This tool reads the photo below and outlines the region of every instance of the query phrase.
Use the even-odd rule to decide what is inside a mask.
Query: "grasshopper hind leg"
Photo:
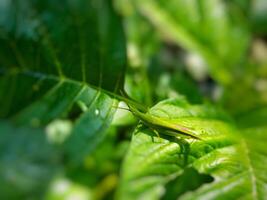
[[[160,142],[160,140],[161,138],[159,133],[156,129],[150,128],[150,129],[157,137]],[[154,136],[152,136],[152,141],[155,142],[154,140]]]
[[[160,137],[159,132],[155,129],[152,129],[152,130],[156,135],[159,139]]]
[[[175,138],[175,142],[179,145],[180,149],[179,158],[181,154],[183,158],[183,164],[185,167],[188,163],[188,158],[190,151],[190,145],[185,139],[181,138]]]

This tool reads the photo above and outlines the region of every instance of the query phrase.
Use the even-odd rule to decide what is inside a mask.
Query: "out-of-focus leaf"
[[[117,9],[123,16],[124,27],[127,40],[127,50],[128,64],[127,75],[125,81],[125,88],[128,94],[133,98],[140,102],[142,102],[146,105],[152,105],[152,99],[151,99],[153,88],[150,84],[147,69],[153,58],[158,51],[161,45],[161,41],[158,32],[154,28],[144,17],[140,15],[134,7],[132,0],[114,0]],[[142,87],[139,87],[141,83]]]
[[[267,5],[265,0],[254,0],[256,1],[251,1],[253,2],[251,8],[252,6],[251,22],[252,20],[252,31],[253,31],[258,34],[263,35],[265,34],[266,36],[267,30],[266,24],[267,22]]]
[[[196,134],[203,139],[197,141],[192,139],[176,140],[172,138],[157,138],[153,132],[145,128],[136,129],[137,133],[133,135],[132,142],[123,166],[121,183],[117,195],[121,199],[159,199],[163,197],[166,191],[165,187],[167,183],[183,175],[184,171],[187,167],[192,167],[200,173],[212,176],[215,180],[208,184],[204,181],[202,185],[190,192],[183,191],[183,195],[178,199],[235,199],[241,197],[247,199],[264,199],[266,195],[265,189],[267,184],[266,173],[266,149],[264,146],[266,139],[266,128],[241,130],[239,135],[232,122],[221,112],[209,106],[201,105],[191,105],[181,99],[163,101],[152,108],[150,112],[161,117],[168,118],[174,123],[178,123],[184,125],[193,129]],[[182,194],[177,189],[177,197]]]
[[[252,1],[250,0],[225,0],[225,1],[228,5],[229,7],[230,5],[230,10],[231,14],[237,14],[237,16],[241,12],[246,15],[249,15],[251,11],[251,7]]]
[[[129,137],[125,137],[125,130],[121,130],[115,126],[111,126],[108,131],[107,135],[98,147],[88,156],[84,160],[83,164],[79,166],[68,167],[66,171],[66,178],[70,181],[76,185],[83,185],[87,187],[92,195],[94,200],[101,199],[113,199],[113,194],[117,185],[119,174],[120,167],[121,163],[129,144]],[[72,194],[67,189],[68,194]],[[127,138],[122,140],[122,137]],[[60,194],[58,191],[57,193],[59,196]],[[51,191],[53,193],[57,191]]]
[[[56,177],[51,183],[50,187],[46,194],[44,199],[47,200],[60,200],[73,199],[73,198],[81,200],[91,200],[93,195],[91,190],[85,186],[71,181],[64,177]]]
[[[265,126],[267,121],[267,106],[263,107],[260,107],[256,109],[254,109],[250,111],[242,113],[242,115],[238,116],[237,119],[237,123],[242,129],[246,128],[250,128],[255,127]]]
[[[46,136],[43,131],[39,129],[21,128],[15,128],[12,124],[2,121],[0,123],[0,199],[25,199],[30,198],[37,199],[41,198],[54,173],[56,172],[59,166],[59,153],[52,145],[47,143]]]
[[[114,1],[118,11],[124,16],[123,21],[124,19],[124,24],[127,40],[127,51],[129,62],[130,67],[139,68],[141,67],[145,69],[148,65],[152,56],[159,50],[161,42],[158,32],[155,31],[153,26],[142,16],[140,15],[134,7],[132,0],[116,0]]]
[[[0,17],[0,95],[0,117],[9,119],[20,125],[42,126],[60,117],[74,119],[73,129],[69,139],[65,145],[68,152],[78,160],[85,153],[89,152],[101,139],[108,125],[111,121],[114,112],[112,107],[115,101],[98,89],[100,88],[113,92],[119,91],[123,86],[126,57],[124,37],[119,17],[114,12],[111,6],[111,1],[102,0],[98,1],[83,0],[71,1],[50,0],[44,1],[27,0],[22,2],[18,0],[13,1],[9,0],[0,3],[1,12]]]
[[[203,1],[193,0],[173,0],[167,1],[161,0],[157,1],[149,0],[145,1],[135,0],[137,7],[144,16],[145,16],[155,25],[165,38],[170,39],[188,50],[192,51],[201,55],[209,65],[212,74],[215,79],[224,84],[227,84],[235,80],[233,74],[244,58],[248,45],[249,35],[247,25],[242,14],[236,16],[232,16],[226,3],[221,0],[207,0]]]
[[[202,98],[195,82],[193,82],[191,77],[186,73],[182,71],[177,71],[177,72],[173,74],[167,73],[162,73],[159,80],[158,85],[157,93],[159,97],[165,97],[161,99],[164,99],[169,98],[175,96],[182,95],[186,96],[186,97],[190,103],[200,103],[202,102]]]
[[[245,76],[240,77],[236,80],[236,84],[232,84],[232,85],[224,88],[224,92],[223,101],[224,107],[229,111],[227,112],[232,113],[235,115],[244,115],[248,117],[246,113],[249,110],[257,109],[261,107],[266,107],[267,103],[267,64],[262,64],[255,62],[252,64],[247,64]],[[266,59],[266,51],[260,47],[257,51],[264,55]]]
[[[201,103],[202,101],[202,97],[201,97],[199,89],[198,90],[197,85],[187,73],[178,73],[173,76],[171,82],[171,86],[173,89],[186,97],[190,103]]]

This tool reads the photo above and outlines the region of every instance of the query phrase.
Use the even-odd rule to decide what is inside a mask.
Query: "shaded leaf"
[[[1,199],[15,199],[36,198],[40,198],[47,187],[52,177],[59,168],[59,152],[50,144],[46,140],[44,132],[40,129],[20,128],[15,128],[12,124],[2,121],[0,123],[0,195]]]
[[[20,125],[30,125],[36,127],[46,125],[53,120],[59,118],[68,118],[75,120],[72,133],[69,139],[75,146],[71,145],[67,140],[66,148],[72,155],[80,151],[88,152],[96,146],[103,136],[106,129],[111,121],[113,114],[112,106],[115,102],[102,91],[118,92],[123,86],[126,57],[124,37],[119,17],[114,12],[111,5],[111,1],[96,1],[86,0],[70,1],[50,0],[46,1],[28,0],[22,2],[18,0],[13,1],[9,0],[0,4],[1,10],[0,19],[0,105],[0,117],[9,119]]]
[[[1,29],[1,46],[0,50],[1,62],[1,72],[5,75],[1,80],[1,85],[4,89],[9,84],[9,92],[5,91],[2,94],[1,104],[7,105],[1,111],[1,116],[11,116],[23,109],[18,118],[23,118],[24,113],[35,116],[33,106],[29,105],[33,101],[47,105],[49,101],[60,104],[51,106],[55,113],[50,117],[44,120],[44,123],[67,110],[72,104],[76,97],[80,95],[88,84],[96,86],[113,92],[123,87],[123,75],[125,64],[125,53],[124,40],[119,18],[113,12],[110,7],[110,3],[103,1],[94,2],[83,0],[66,2],[56,1],[31,1],[29,0],[24,2],[16,1],[11,4],[11,1],[7,1],[1,5],[6,7],[2,17],[8,19],[0,24]],[[18,97],[20,98],[20,103],[15,103]],[[43,102],[38,100],[43,96]],[[63,100],[63,104],[58,100]],[[51,110],[46,109],[46,112]]]
[[[167,184],[166,185],[166,189],[165,196],[161,199],[167,199],[165,200],[172,199],[176,199],[178,195],[179,196],[185,192],[190,191],[188,190],[193,190],[205,183],[208,183],[213,181],[213,178],[210,176],[205,174],[201,174],[199,173],[194,169],[190,168],[186,168],[182,175],[176,179],[175,179]]]

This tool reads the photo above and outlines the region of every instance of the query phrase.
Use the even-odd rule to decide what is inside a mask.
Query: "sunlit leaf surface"
[[[137,133],[133,136],[131,146],[125,159],[123,167],[121,184],[117,194],[119,199],[159,199],[165,195],[167,183],[181,177],[185,172],[188,167],[192,167],[200,173],[212,176],[214,179],[211,183],[200,184],[199,188],[189,192],[190,188],[185,186],[182,194],[177,191],[181,199],[236,199],[240,197],[247,199],[264,199],[266,195],[266,188],[267,184],[266,173],[266,149],[264,146],[266,139],[266,127],[258,128],[250,128],[238,131],[234,126],[232,121],[227,118],[222,112],[207,105],[191,105],[182,99],[175,99],[161,102],[151,109],[151,113],[165,118],[169,118],[173,123],[177,123],[185,125],[193,129],[202,140],[197,141],[192,139],[176,140],[173,138],[162,139],[157,137],[150,129],[145,128],[137,129]]]

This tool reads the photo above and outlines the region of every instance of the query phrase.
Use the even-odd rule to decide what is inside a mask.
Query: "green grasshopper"
[[[155,116],[147,112],[142,112],[136,108],[131,105],[130,101],[128,101],[129,97],[127,97],[125,93],[122,93],[123,97],[124,97],[123,100],[127,105],[129,107],[129,111],[145,125],[150,128],[155,132],[157,136],[159,136],[159,132],[166,135],[175,137],[179,137],[184,136],[195,139],[200,140],[200,138],[195,134],[193,130],[185,126],[173,123],[165,119],[158,117]]]
[[[94,86],[90,86],[96,89],[101,90],[109,95],[118,99],[126,103],[129,108],[129,109],[125,109],[129,111],[145,125],[151,129],[152,129],[154,133],[158,136],[159,136],[159,132],[166,135],[176,137],[180,137],[184,136],[195,139],[200,140],[202,139],[197,136],[196,136],[195,132],[191,129],[182,125],[176,124],[165,119],[158,117],[155,116],[147,112],[148,110],[147,108],[129,97],[125,91],[121,90],[120,91],[121,95],[116,94]]]
[[[122,96],[112,95],[115,96],[120,100],[126,103],[129,109],[123,108],[121,109],[125,109],[129,111],[146,126],[152,130],[158,137],[160,137],[159,133],[169,136],[174,137],[174,141],[180,146],[181,152],[184,156],[184,166],[186,166],[188,161],[188,157],[190,150],[190,144],[183,138],[185,137],[194,139],[199,140],[201,140],[192,129],[189,128],[182,125],[171,122],[169,120],[155,116],[148,112],[148,109],[142,105],[130,98],[125,92],[121,92]]]
[[[200,140],[200,138],[199,137],[195,135],[194,131],[182,125],[176,124],[173,123],[159,117],[154,116],[148,113],[143,113],[137,109],[126,103],[129,108],[130,112],[137,118],[145,125],[150,128],[159,136],[159,132],[166,135],[171,136],[177,137],[181,136],[185,136],[191,138]]]

